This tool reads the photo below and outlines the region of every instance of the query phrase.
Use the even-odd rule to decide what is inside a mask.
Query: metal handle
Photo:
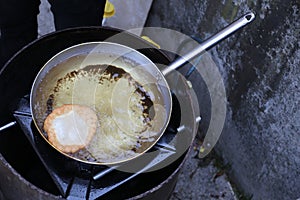
[[[16,123],[18,122],[14,121],[12,122],[11,122],[1,127],[0,128],[0,132],[13,126],[17,124]]]
[[[187,54],[176,60],[170,65],[162,71],[163,75],[166,75],[172,71],[182,66],[188,61],[198,56],[206,50],[207,50],[233,33],[239,29],[243,27],[254,20],[255,16],[254,13],[251,12],[246,14],[240,18],[224,28],[220,31],[209,38],[203,42],[198,47]]]

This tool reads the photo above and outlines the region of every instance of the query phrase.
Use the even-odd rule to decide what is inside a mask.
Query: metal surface
[[[63,197],[75,197],[88,198],[89,195],[99,197],[111,194],[112,191],[122,186],[126,188],[126,183],[136,181],[140,175],[154,165],[149,165],[145,161],[146,167],[142,166],[132,173],[122,173],[114,166],[110,168],[106,168],[102,166],[90,165],[83,165],[86,163],[77,162],[62,155],[54,149],[50,148],[44,139],[40,137],[38,132],[32,124],[32,118],[30,115],[30,109],[28,96],[21,99],[19,106],[14,115],[25,136],[33,148],[57,187]],[[172,147],[175,149],[170,149],[169,146],[164,146],[164,141],[159,142],[160,146],[155,147],[159,152],[159,154],[155,154],[153,158],[157,160],[154,164],[158,164],[165,161],[162,159],[155,158],[162,152],[162,157],[171,156],[175,154],[183,155],[179,152],[176,152],[177,147]],[[164,133],[164,137],[170,137],[172,138],[176,136],[172,130],[179,126],[178,119],[172,119],[168,128],[167,133]],[[180,107],[177,100],[174,100],[174,107],[172,116],[176,116],[176,114],[180,114]],[[138,165],[136,160],[132,163],[134,166]],[[92,191],[90,195],[90,188],[94,188]],[[15,133],[10,133],[12,137]],[[42,183],[47,182],[44,179]],[[129,165],[130,169],[132,165]]]
[[[0,154],[0,187],[2,191],[4,199],[0,199],[3,200],[8,200],[21,199],[25,200],[36,199],[55,200],[62,199],[60,196],[56,196],[52,194],[48,193],[37,187],[32,184],[26,180],[11,166],[7,162],[4,157]]]
[[[52,171],[52,175],[59,181],[60,176],[74,175],[74,168],[78,168],[77,165],[73,165],[67,164],[71,169],[68,174],[62,171],[62,161],[74,162],[67,158],[48,146],[48,145],[35,129],[32,120],[28,102],[28,96],[32,82],[41,66],[54,55],[69,46],[90,41],[99,41],[104,40],[108,37],[119,32],[118,30],[102,27],[100,28],[91,27],[87,28],[77,28],[54,33],[41,38],[33,43],[29,45],[16,55],[6,66],[0,74],[0,91],[3,95],[0,106],[1,115],[0,117],[1,125],[17,119],[11,117],[14,110],[16,115],[22,123],[9,129],[5,129],[2,135],[0,133],[0,187],[5,197],[9,199],[63,199],[59,192],[50,190],[49,185],[53,185],[51,178],[37,175],[37,171],[44,169],[45,173],[47,173],[44,168],[50,165],[56,165],[56,170]],[[180,151],[177,156],[160,171],[141,174],[133,179],[127,184],[122,185],[109,193],[101,199],[120,199],[121,194],[127,198],[135,196],[133,199],[155,198],[162,197],[167,200],[175,185],[178,173],[186,153]],[[87,182],[79,178],[70,179],[61,179],[59,183],[62,185],[69,199],[96,199],[103,186],[108,184],[117,178],[114,171],[103,179],[97,181],[97,188],[93,184],[83,185]],[[130,35],[125,34],[126,37],[115,41],[130,46],[131,44],[143,46],[148,49],[144,50],[143,54],[150,58],[153,62],[158,63],[169,64],[168,58],[159,50],[151,50],[152,46],[148,46],[146,42]],[[191,143],[192,137],[191,131],[195,131],[194,120],[189,118],[197,116],[184,116],[189,128],[180,133],[188,149]],[[24,147],[20,144],[28,143],[27,140],[34,142],[35,148],[41,152],[40,156],[46,160],[34,162],[26,156],[37,157],[36,152],[31,150],[24,158],[24,153],[33,147],[29,144]],[[179,88],[178,94],[182,94],[183,104],[188,104],[193,100],[190,96],[186,94],[184,89]],[[25,108],[16,110],[14,103],[19,103],[22,96],[26,96],[26,101],[21,100]],[[36,134],[24,136],[24,132],[19,127],[26,124],[26,128]],[[173,136],[180,124],[175,124],[174,128],[167,128]],[[173,83],[175,89],[178,89],[179,81]],[[33,169],[34,176],[30,177],[26,176]],[[180,120],[180,110],[178,116],[174,116],[176,120]],[[20,162],[19,166],[15,166],[15,161]],[[18,151],[15,151],[15,146],[18,146]],[[91,173],[95,174],[100,171],[94,171]],[[90,194],[82,194],[85,192],[90,192]],[[31,59],[33,55],[37,59]],[[81,172],[79,175],[83,176]],[[143,180],[150,180],[146,182]]]
[[[54,148],[61,153],[69,157],[79,161],[91,164],[108,165],[117,164],[131,160],[141,155],[155,145],[155,144],[162,136],[170,120],[172,109],[172,102],[171,93],[167,82],[164,78],[160,71],[150,59],[132,48],[119,44],[107,42],[90,42],[76,45],[60,52],[47,62],[37,75],[33,84],[30,98],[31,110],[34,122],[43,138]],[[155,115],[149,131],[156,133],[155,140],[150,142],[140,143],[139,152],[129,157],[125,157],[116,161],[92,161],[87,156],[80,154],[69,154],[64,152],[49,141],[43,130],[43,125],[47,115],[49,97],[55,89],[55,85],[67,74],[88,66],[100,65],[101,64],[115,65],[127,72],[138,82],[143,86],[147,88],[146,91],[150,91],[155,97],[152,104],[160,109],[155,109]],[[94,100],[94,96],[102,95],[103,91],[95,91],[99,87],[98,82],[90,87],[84,89],[93,96],[84,95],[86,97],[81,99],[77,104],[95,107],[101,103]],[[114,114],[114,110],[118,110],[123,106],[125,111],[127,104],[122,101],[120,103],[119,98],[129,102],[129,99],[124,99],[124,96],[117,96],[122,94],[122,91],[114,93],[106,106],[111,105]],[[76,96],[76,91],[70,96],[73,98],[63,97],[64,104],[73,104],[74,100],[72,95]],[[77,58],[83,54],[83,60],[75,61],[75,63],[80,62],[80,64],[74,64],[73,60],[69,62],[70,58]],[[118,124],[119,127],[126,127],[126,124]],[[78,91],[77,95],[81,95],[84,91]],[[92,152],[88,149],[83,151],[89,153]],[[94,154],[90,157],[99,157]],[[114,91],[119,88],[115,87]],[[132,95],[129,92],[129,97]],[[114,120],[118,123],[121,122]]]
[[[18,122],[14,121],[12,122],[11,122],[1,127],[0,128],[0,132],[13,126],[17,124],[17,123]]]
[[[172,63],[170,66],[161,71],[147,58],[135,50],[122,45],[118,45],[113,43],[87,43],[74,46],[59,53],[50,60],[41,70],[35,80],[32,88],[31,97],[31,107],[34,121],[39,131],[44,138],[50,145],[63,154],[76,160],[88,163],[103,165],[112,164],[116,164],[128,161],[141,155],[152,147],[156,143],[163,133],[166,128],[170,118],[172,101],[168,84],[164,77],[166,75],[184,64],[189,60],[202,53],[222,40],[242,27],[253,21],[255,17],[253,13],[249,13],[226,27],[205,41],[198,47],[186,55]],[[160,96],[161,91],[167,88],[168,92],[162,92],[161,96],[163,100],[162,108],[166,108],[167,120],[163,123],[163,127],[158,129],[159,134],[154,143],[146,148],[142,148],[142,153],[125,159],[112,162],[95,161],[85,160],[84,157],[77,157],[64,152],[50,143],[45,135],[44,136],[42,125],[46,117],[45,112],[47,100],[44,95],[49,95],[51,90],[54,88],[53,79],[56,82],[71,70],[78,69],[78,66],[75,67],[71,64],[63,69],[61,67],[57,70],[55,70],[55,66],[65,61],[73,55],[87,54],[87,58],[84,59],[85,65],[94,65],[103,62],[106,64],[118,59],[113,56],[112,60],[110,59],[106,60],[108,56],[104,56],[100,59],[96,59],[90,55],[89,59],[89,54],[94,53],[100,56],[106,52],[113,54],[110,54],[119,56],[129,55],[129,58],[138,63],[130,67],[124,67],[125,71],[130,71],[130,73],[137,73],[133,75],[143,84],[156,83],[161,86],[158,92],[152,91],[156,95]],[[134,69],[134,66],[142,66],[142,68]],[[159,102],[154,102],[154,104],[162,104]],[[42,86],[42,79],[45,82]],[[115,101],[113,97],[111,101]],[[160,121],[165,119],[157,120]]]
[[[166,75],[172,71],[182,66],[188,61],[194,58],[215,45],[236,31],[253,21],[255,17],[254,13],[250,12],[234,22],[229,25],[220,31],[201,43],[197,48],[187,54],[176,60],[169,66],[163,70],[162,71],[163,74]]]
[[[69,46],[79,43],[90,41],[100,41],[118,32],[117,30],[105,28],[82,28],[67,30],[51,34],[29,45],[15,56],[0,74],[0,90],[5,98],[1,98],[1,103],[0,107],[1,113],[0,119],[2,124],[8,121],[13,121],[10,110],[15,110],[15,107],[11,108],[7,106],[15,100],[19,103],[19,98],[29,93],[33,80],[41,66],[54,55]],[[23,172],[19,170],[34,169],[36,175],[36,169],[27,166],[32,162],[27,159],[20,168],[15,170],[15,166],[12,160],[20,160],[21,152],[26,151],[31,148],[30,146],[22,147],[18,146],[19,151],[16,153],[13,148],[9,147],[12,142],[16,145],[16,140],[23,143],[28,142],[19,137],[24,135],[24,134],[18,125],[7,129],[0,135],[1,139],[0,160],[0,186],[4,196],[10,199],[62,199],[63,197],[57,193],[53,193],[47,189],[40,189],[49,185],[49,179],[42,176],[34,176],[38,182],[31,182],[31,180],[23,177],[24,173],[27,174],[27,171]],[[141,174],[128,183],[120,186],[106,195],[103,199],[120,199],[120,194],[127,195],[126,199],[136,195],[133,199],[161,198],[168,199],[175,185],[178,173],[186,153],[184,152],[179,152],[180,155],[158,172]],[[28,140],[34,142],[41,155],[45,159],[50,160],[53,165],[57,164],[57,171],[51,172],[58,180],[60,175],[68,175],[61,171],[62,169],[61,160],[71,160],[49,147],[46,143],[35,130],[31,118],[29,106],[16,112],[18,116],[22,115],[21,124],[26,123],[26,127],[37,134],[32,135],[28,135]],[[81,185],[86,183],[77,177],[70,181],[71,187],[68,186],[66,179],[61,180],[60,184],[66,186],[66,194],[71,193],[67,198],[86,199],[96,199],[101,189],[88,185]],[[169,62],[163,53],[154,53],[160,50],[154,50],[148,49],[142,52],[154,62],[167,64]],[[189,128],[180,133],[188,147],[192,139],[192,135],[189,131],[195,131],[193,120],[189,120],[191,116],[185,116]],[[151,48],[151,46],[147,46],[146,42],[128,35],[124,40],[116,41],[125,45],[138,44],[147,48]],[[114,172],[110,172],[113,173],[103,177],[98,187],[102,188],[101,184],[105,185],[115,179]],[[183,102],[186,104],[194,100],[181,89],[177,92],[184,98]],[[172,128],[168,129],[173,135],[179,125]],[[9,158],[6,151],[12,151],[16,154]],[[179,83],[176,81],[173,86],[176,90]],[[43,168],[42,164],[34,163],[34,167],[39,166]],[[51,156],[48,152],[52,152],[55,156]],[[34,151],[30,156],[36,156]],[[87,195],[83,194],[85,192],[91,192]],[[30,59],[33,55],[36,59]],[[43,165],[49,165],[48,161]],[[4,145],[4,141],[9,141]],[[10,88],[5,86],[9,84]],[[180,119],[180,110],[179,112],[179,121]],[[150,180],[146,182],[143,180]]]

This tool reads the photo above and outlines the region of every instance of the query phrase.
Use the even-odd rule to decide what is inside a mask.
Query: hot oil
[[[164,106],[155,104],[147,90],[122,68],[116,66],[103,64],[96,65],[88,65],[83,68],[66,73],[62,78],[58,79],[47,101],[47,114],[51,113],[52,110],[65,104],[76,104],[90,106],[97,114],[99,123],[94,137],[88,146],[73,155],[79,159],[88,161],[105,162],[113,162],[134,156],[141,152],[154,142],[160,134],[158,130],[162,129],[153,126],[155,121],[164,126],[164,120],[155,119],[157,112],[161,116],[166,117],[166,113],[163,112],[164,109],[158,109]],[[150,91],[156,93],[159,91]]]

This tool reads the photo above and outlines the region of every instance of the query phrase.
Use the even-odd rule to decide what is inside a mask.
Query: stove
[[[51,34],[31,43],[12,58],[0,73],[0,91],[2,95],[0,109],[1,114],[0,123],[5,124],[9,122],[13,126],[0,132],[0,190],[9,199],[30,199],[34,197],[48,199],[126,199],[131,198],[135,199],[162,198],[168,199],[176,183],[177,176],[193,138],[196,127],[196,116],[192,115],[186,116],[186,113],[196,113],[194,112],[184,112],[181,105],[185,105],[184,111],[193,110],[193,98],[184,79],[177,74],[170,76],[168,81],[172,90],[173,106],[171,118],[169,125],[159,142],[150,150],[150,157],[146,155],[120,166],[105,166],[86,164],[66,157],[55,150],[40,136],[33,123],[29,104],[29,94],[33,80],[41,66],[49,59],[59,51],[75,44],[91,41],[102,41],[121,32],[121,30],[96,27],[88,27],[90,28],[71,29]],[[149,57],[153,62],[166,65],[170,62],[163,52],[154,48],[139,38],[128,33],[118,38],[116,42],[133,47],[140,46],[139,51]],[[133,169],[128,171],[123,169]]]

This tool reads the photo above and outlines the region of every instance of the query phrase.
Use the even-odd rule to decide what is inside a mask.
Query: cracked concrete
[[[178,178],[178,181],[173,194],[170,200],[183,200],[188,199],[199,200],[203,199],[212,200],[235,200],[237,199],[233,189],[230,183],[227,179],[227,175],[223,172],[225,171],[215,166],[216,159],[212,156],[205,161],[202,159],[197,158],[198,151],[195,150],[199,148],[199,141],[196,140],[194,144],[194,149],[189,153],[188,158],[185,163]]]
[[[250,0],[234,1],[230,0],[216,1],[212,0],[208,1],[191,1],[185,4],[177,0],[167,0],[165,1],[154,1],[146,25],[173,28],[189,35],[194,35],[200,38],[206,38],[232,21],[250,10],[255,12],[257,17],[253,23],[221,43],[210,51],[222,74],[225,83],[228,100],[228,112],[224,129],[216,149],[231,166],[230,178],[234,179],[236,184],[254,199],[298,199],[300,195],[300,159],[299,92],[299,60],[300,56],[299,49],[300,5],[298,0],[277,1],[263,0],[264,1]],[[188,15],[184,16],[181,14],[188,11]],[[209,117],[204,114],[203,118]]]

